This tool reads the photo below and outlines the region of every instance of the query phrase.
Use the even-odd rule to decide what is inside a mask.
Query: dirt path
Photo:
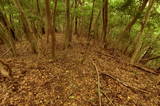
[[[123,63],[121,59],[126,59],[125,57],[114,55],[110,51],[106,51],[97,46],[98,47],[91,47],[93,46],[86,47],[87,42],[83,39],[80,41],[74,40],[72,44],[73,46],[66,51],[62,50],[63,44],[63,35],[59,34],[57,36],[58,41],[57,46],[57,55],[55,60],[50,60],[50,52],[47,52],[46,55],[41,55],[38,57],[30,52],[30,49],[27,42],[22,42],[17,45],[18,55],[20,56],[12,58],[6,55],[5,57],[1,58],[12,69],[13,79],[4,79],[1,75],[0,84],[0,105],[26,105],[26,104],[35,106],[36,105],[59,106],[98,106],[99,102],[98,99],[97,74],[92,61],[93,60],[97,66],[100,74],[102,105],[105,106],[121,106],[119,105],[128,106],[160,106],[160,84],[157,83],[159,76],[158,76],[144,72]],[[43,54],[44,48],[39,48]],[[44,47],[44,43],[40,45]],[[110,76],[114,77],[115,79],[111,78]],[[2,48],[1,51],[5,51]],[[130,86],[128,87],[124,85]]]

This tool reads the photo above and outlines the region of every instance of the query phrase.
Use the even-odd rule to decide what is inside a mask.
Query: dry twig
[[[99,106],[102,106],[101,95],[100,82],[100,77],[97,65],[95,64],[93,60],[92,59],[92,64],[93,64],[96,70],[97,74],[97,78],[98,82],[97,80],[98,86],[98,90],[99,102]]]

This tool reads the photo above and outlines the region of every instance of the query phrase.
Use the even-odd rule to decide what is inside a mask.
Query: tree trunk
[[[51,17],[50,4],[50,0],[45,0],[45,4],[46,14],[46,31],[47,43],[49,42],[49,36],[51,33],[51,29],[52,31],[51,27],[52,29],[52,21]]]
[[[140,31],[137,35],[137,43],[135,47],[135,50],[131,58],[131,62],[130,60],[131,64],[135,64],[133,63],[137,62],[138,58],[137,60],[137,56],[139,52],[141,49],[143,41],[143,37],[144,29],[147,23],[148,19],[149,18],[152,6],[153,6],[154,0],[149,0],[149,5],[147,9],[146,14],[144,16],[144,20],[143,18]]]
[[[95,5],[95,0],[93,0],[92,10],[91,14],[89,27],[88,34],[88,38],[92,36],[90,36],[92,26],[93,18],[94,9]]]
[[[43,34],[41,35],[45,34],[45,30],[43,18],[40,17],[44,17],[42,16],[42,12],[40,8],[40,1],[38,0],[36,0],[36,9],[37,15],[38,17],[39,15],[40,19],[37,24],[38,27],[36,27],[40,29],[38,31],[41,33],[39,34]],[[40,38],[40,35],[39,36]]]
[[[65,48],[68,48],[70,46],[71,40],[71,36],[72,36],[70,32],[70,0],[66,0],[66,28],[65,41]]]
[[[57,4],[57,0],[55,0],[55,3],[53,17],[53,23],[52,25],[52,20],[50,8],[50,0],[45,0],[46,14],[47,30],[46,28],[47,33],[46,31],[47,39],[48,41],[49,39],[48,38],[51,34],[52,42],[52,58],[56,57],[55,56],[55,40],[56,42],[55,35],[55,20],[56,10]]]
[[[16,40],[15,33],[10,21],[9,20],[6,15],[3,14],[3,12],[0,12],[0,22],[5,26],[9,33],[10,33],[11,37],[12,40]],[[10,18],[11,18],[11,17],[10,16]]]
[[[96,36],[98,40],[99,39],[100,41],[98,34],[99,29],[98,31],[99,28],[99,24],[100,25],[98,22],[99,20],[100,15],[101,16],[102,11],[101,10],[103,9],[100,9],[98,14],[95,20],[94,24],[94,28],[93,28]]]
[[[37,13],[40,17],[40,11],[39,0],[36,0],[36,3]]]
[[[109,10],[108,6],[109,2],[108,4],[108,0],[103,0],[103,6],[101,7],[103,7],[102,11],[103,25],[103,36],[102,40],[105,42],[106,41],[106,37],[108,33],[108,26],[109,28],[108,24],[109,26],[108,13],[108,8]]]
[[[73,30],[73,26],[74,20],[70,20],[70,33],[71,35],[69,39],[70,43],[72,40]],[[71,17],[69,18],[74,19],[74,16],[72,15],[69,16]]]
[[[75,30],[74,34],[78,36],[76,37],[79,37],[78,30],[78,17],[76,13],[75,20]],[[75,1],[75,9],[77,13],[78,4],[78,1],[76,0]]]
[[[55,0],[54,0],[55,4],[54,2],[55,6],[54,4],[53,18],[53,26],[52,39],[52,58],[56,57],[55,56],[56,42],[55,32],[56,26],[55,28],[56,24],[55,26],[56,18],[57,3],[59,1]]]
[[[15,30],[13,25],[14,25],[12,17],[12,15],[9,16],[10,29],[12,36],[15,41],[18,41],[18,38],[17,38]]]
[[[128,24],[125,28],[123,32],[125,32],[129,33],[132,27],[136,22],[140,15],[141,15],[147,4],[148,0],[143,0],[143,2],[141,6],[140,5],[139,9],[137,13],[133,18]]]
[[[16,54],[15,47],[16,49],[15,45],[15,41],[14,40],[16,39],[14,30],[13,29],[11,26],[11,24],[8,19],[3,13],[4,12],[0,12],[0,21],[2,30],[6,33],[3,34],[7,35],[3,37],[7,38],[5,39],[9,41],[5,41],[9,43],[7,44],[12,48],[10,49],[14,57]]]
[[[0,34],[0,39],[2,39],[4,43],[5,43],[8,48],[9,49],[10,49],[12,54],[14,55],[12,56],[16,56],[15,44],[14,43],[10,35],[10,32],[5,28],[3,24],[0,23],[0,30],[1,36]]]
[[[24,12],[23,8],[22,8],[20,3],[19,0],[12,0],[16,7],[19,11],[20,13],[20,17],[24,27],[26,31],[26,36],[29,41],[31,44],[31,45],[33,52],[37,54],[38,52],[37,39],[36,39],[31,27],[31,26]]]

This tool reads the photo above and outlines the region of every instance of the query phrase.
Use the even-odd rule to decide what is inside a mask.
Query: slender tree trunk
[[[78,36],[76,37],[79,37],[78,30],[78,17],[76,13],[75,20],[75,30],[74,34]],[[77,12],[78,5],[78,1],[76,0],[75,1],[75,9]]]
[[[88,34],[88,39],[90,37],[91,29],[92,28],[93,16],[95,4],[95,0],[93,0],[92,10],[91,14],[89,27]]]
[[[143,12],[143,11],[145,8],[148,2],[148,0],[142,0],[142,4],[140,5],[138,10],[136,14],[131,20],[120,34],[118,37],[119,43],[120,44],[117,44],[122,46],[120,47],[122,50],[122,51],[124,54],[128,52],[128,49],[130,45],[133,45],[130,43],[134,43],[134,41],[132,42],[130,38],[130,33],[132,26],[136,23],[138,19],[141,15]],[[127,42],[124,46],[124,41]]]
[[[102,40],[105,42],[106,41],[106,37],[108,33],[108,29],[109,25],[108,27],[109,23],[108,17],[109,19],[108,14],[108,8],[109,10],[108,5],[109,5],[108,0],[103,0],[103,6],[101,7],[103,7],[102,11],[103,25],[103,36]]]
[[[0,33],[1,33],[0,37],[7,46],[9,50],[10,48],[10,50],[13,55],[13,56],[17,56],[16,55],[15,45],[13,40],[10,35],[10,33],[1,22],[0,25]]]
[[[95,34],[97,38],[98,39],[99,39],[98,35],[98,31],[99,23],[98,22],[102,12],[101,10],[103,9],[100,9],[98,14],[95,20],[94,24],[94,28]]]
[[[36,7],[37,15],[38,17],[39,15],[40,19],[38,22],[39,30],[41,34],[44,34],[45,32],[44,23],[43,18],[40,18],[42,17],[42,13],[41,12],[39,0],[36,0]]]
[[[139,9],[137,13],[133,18],[128,24],[125,28],[123,32],[128,32],[129,33],[132,27],[136,22],[140,15],[141,15],[147,4],[148,0],[143,0],[143,2],[141,6],[140,5]]]
[[[135,47],[135,50],[131,58],[131,62],[130,60],[131,64],[135,64],[133,63],[137,62],[138,58],[137,60],[138,57],[137,56],[139,52],[141,49],[143,41],[143,37],[144,29],[147,23],[148,19],[150,15],[151,9],[153,6],[154,0],[149,0],[149,5],[147,9],[146,13],[142,22],[140,31],[137,35],[138,39],[137,38],[137,43]]]
[[[78,30],[78,17],[76,15],[75,20],[75,36],[76,34],[78,38],[79,37]]]
[[[16,39],[14,30],[13,29],[11,25],[11,24],[8,19],[3,13],[4,12],[0,12],[1,17],[0,18],[1,27],[6,27],[4,28],[6,29],[3,28],[3,31],[7,33],[6,35],[5,33],[6,37],[5,35],[6,39],[10,40],[6,42],[10,42],[8,44],[10,45],[12,54],[13,54],[14,57],[16,54],[15,48],[16,48],[14,39],[15,40]]]
[[[14,40],[18,41],[18,37],[17,39],[16,34],[13,24],[14,25],[12,17],[12,15],[10,15],[9,18],[10,28],[11,26],[10,30]]]
[[[1,18],[0,16],[0,21],[6,28],[10,34],[10,36],[12,40],[16,40],[15,33],[10,21],[9,20],[6,15],[3,14],[3,12],[0,12]],[[9,18],[11,18],[10,16]]]
[[[72,36],[70,32],[70,0],[66,0],[66,28],[65,41],[65,48],[68,48],[70,46],[71,40],[71,36]]]
[[[70,20],[70,33],[71,35],[69,39],[70,43],[72,40],[73,30],[73,26],[74,20]],[[74,19],[74,16],[72,15],[70,15],[71,19]]]
[[[46,31],[47,43],[49,42],[49,35],[51,34],[52,22],[51,16],[50,5],[50,0],[45,0],[45,4],[46,14]]]
[[[36,39],[31,27],[31,26],[24,12],[23,8],[22,8],[20,3],[19,0],[12,0],[16,7],[18,9],[20,13],[20,17],[26,31],[26,36],[29,41],[31,44],[32,49],[34,53],[38,53],[37,39]]]
[[[40,16],[41,13],[40,12],[39,0],[36,0],[36,2],[37,14]]]
[[[56,42],[55,31],[56,27],[54,26],[56,26],[55,21],[56,23],[56,17],[57,3],[59,1],[55,0],[54,1],[55,6],[54,4],[53,18],[53,26],[52,39],[52,58],[56,57],[55,56]]]
[[[55,17],[57,4],[57,0],[55,0],[55,3],[53,17],[53,23],[52,25],[52,20],[50,8],[50,0],[45,0],[46,14],[47,30],[46,28],[47,33],[46,31],[47,39],[48,41],[49,39],[48,38],[51,34],[52,42],[52,58],[56,57],[55,56],[55,40],[56,42],[55,35]]]

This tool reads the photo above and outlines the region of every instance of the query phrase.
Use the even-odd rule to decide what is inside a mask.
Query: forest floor
[[[34,106],[38,105],[55,106],[99,106],[99,95],[101,98],[102,106],[160,106],[160,83],[159,81],[160,75],[152,74],[141,70],[128,64],[127,57],[115,52],[111,49],[106,50],[100,47],[96,42],[92,41],[88,47],[85,37],[78,40],[74,38],[72,45],[68,50],[63,51],[63,34],[57,34],[56,58],[52,61],[50,50],[43,55],[45,46],[44,39],[40,40],[39,42],[41,54],[39,56],[35,55],[31,52],[29,42],[23,41],[16,44],[18,57],[12,57],[8,54],[0,58],[0,60],[7,64],[12,71],[12,78],[4,79],[0,74],[0,106],[9,105],[29,105]],[[0,56],[6,51],[4,45],[0,45]],[[100,95],[98,94],[99,90],[101,93]],[[98,87],[100,84],[100,90]]]

